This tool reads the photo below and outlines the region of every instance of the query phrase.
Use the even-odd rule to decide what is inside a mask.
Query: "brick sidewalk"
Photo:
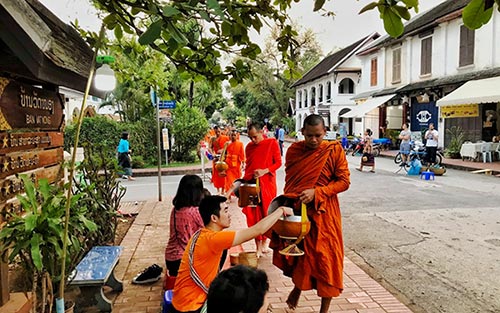
[[[164,249],[167,241],[171,206],[171,198],[167,198],[164,202],[146,202],[122,242],[124,250],[116,270],[117,277],[123,279],[124,289],[119,295],[109,295],[110,298],[114,298],[114,307],[113,312],[152,312],[156,313],[160,312],[161,301],[162,281],[149,285],[132,285],[131,280],[140,271],[151,264],[156,263],[164,267]],[[345,289],[341,296],[333,299],[330,312],[359,313],[381,313],[386,312],[399,313],[411,311],[379,284],[372,279],[355,264],[346,257],[344,272]],[[279,270],[271,264],[271,255],[266,255],[259,260],[259,267],[268,273],[270,284],[269,296],[271,300],[272,312],[285,312],[285,300],[293,286],[290,279],[283,276]],[[294,312],[319,312],[320,300],[313,291],[303,292],[298,307]],[[233,199],[231,206],[231,218],[232,228],[239,228],[246,227],[245,218]],[[254,242],[248,242],[243,245],[244,250],[255,250]]]

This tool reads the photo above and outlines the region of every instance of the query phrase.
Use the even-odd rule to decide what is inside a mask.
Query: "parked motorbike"
[[[425,146],[422,142],[418,141],[411,141],[410,144],[410,151],[409,158],[407,162],[407,164],[416,159],[420,160],[422,164],[426,164],[427,162],[427,152]],[[441,149],[437,149],[439,150],[436,153],[436,164],[441,165],[443,157],[443,155]],[[399,153],[395,156],[394,161],[397,164],[401,164],[402,160],[402,157],[401,152],[397,152]]]

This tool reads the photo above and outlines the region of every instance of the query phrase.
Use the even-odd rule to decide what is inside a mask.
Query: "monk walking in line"
[[[247,145],[245,149],[246,159],[245,171],[243,180],[248,181],[252,181],[259,180],[260,198],[260,204],[256,207],[244,207],[242,212],[246,215],[247,221],[247,225],[250,227],[254,225],[267,215],[267,210],[269,205],[277,193],[276,176],[276,170],[279,169],[282,163],[279,147],[276,140],[272,138],[264,138],[263,131],[261,127],[257,124],[252,123],[247,127],[248,135],[251,141]],[[269,251],[265,236],[261,235],[255,238],[257,249],[257,256],[259,257],[263,254]]]
[[[234,181],[242,177],[242,166],[244,166],[245,160],[245,156],[243,143],[239,139],[239,134],[236,130],[232,130],[230,134],[231,143],[228,145],[226,153],[226,162],[228,165],[227,175],[225,181],[225,191],[230,190]],[[228,199],[230,196],[228,194]]]
[[[290,309],[296,309],[302,291],[316,289],[321,301],[320,313],[328,313],[332,297],[336,297],[340,295],[343,289],[343,262],[344,254],[341,221],[341,214],[337,195],[350,187],[350,174],[342,145],[337,141],[323,141],[325,130],[324,120],[320,115],[312,114],[305,119],[302,131],[304,140],[292,144],[288,149],[286,155],[284,196],[297,199],[307,205],[307,214],[311,224],[311,229],[299,246],[305,253],[302,257],[286,257],[278,253],[279,238],[273,236],[271,246],[274,250],[273,257],[273,264],[282,269],[285,275],[291,277],[295,287],[288,296],[287,303]]]
[[[214,126],[215,135],[212,139],[211,144],[211,149],[213,154],[221,155],[224,148],[226,142],[229,142],[229,137],[221,134],[221,130],[218,126]],[[225,177],[220,175],[215,166],[217,161],[219,161],[218,157],[212,160],[212,182],[218,194],[222,194],[224,192],[225,184]]]

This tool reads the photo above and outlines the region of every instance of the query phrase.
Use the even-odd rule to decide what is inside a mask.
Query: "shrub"
[[[450,135],[450,141],[445,151],[445,156],[449,158],[459,158],[460,156],[460,150],[462,145],[464,141],[464,132],[461,127],[457,126],[452,126],[451,128],[446,130],[447,134]]]
[[[199,108],[189,107],[185,101],[179,101],[177,106],[173,111],[173,122],[170,128],[170,130],[175,139],[175,143],[173,147],[172,154],[174,160],[186,162],[193,162],[196,158],[195,153],[198,143],[205,135],[209,127],[208,122]]]

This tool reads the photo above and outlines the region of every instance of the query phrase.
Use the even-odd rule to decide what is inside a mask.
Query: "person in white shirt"
[[[427,159],[430,164],[433,165],[436,163],[436,155],[438,144],[438,134],[437,130],[434,129],[434,125],[435,124],[431,123],[429,125],[429,129],[426,131],[425,136],[426,140],[426,145]]]

